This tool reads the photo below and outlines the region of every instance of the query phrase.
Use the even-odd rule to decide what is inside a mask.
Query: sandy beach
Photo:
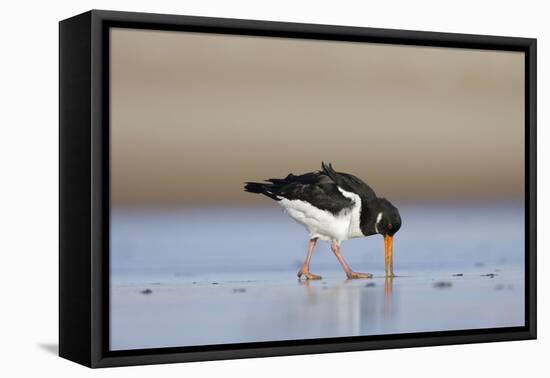
[[[420,274],[388,279],[381,277],[365,280],[345,280],[340,272],[333,272],[320,281],[301,282],[288,275],[280,273],[267,274],[243,281],[232,275],[187,278],[170,282],[155,282],[120,285],[112,288],[112,349],[154,348],[159,347],[334,337],[465,329],[519,326],[523,324],[523,274],[501,268],[498,273],[483,273],[489,270],[480,268],[466,273],[442,274]]]
[[[406,208],[402,212],[405,224],[395,241],[395,271],[398,277],[387,281],[383,276],[383,244],[381,238],[374,237],[349,241],[343,244],[343,252],[353,269],[375,273],[374,279],[347,280],[325,242],[314,253],[311,271],[324,277],[321,281],[302,282],[297,280],[296,273],[305,253],[306,236],[303,230],[278,210],[195,210],[159,212],[114,212],[111,268],[111,350],[266,341],[520,326],[524,325],[524,293],[522,209],[514,205],[481,208],[458,207]],[[434,224],[441,225],[429,235],[422,231]],[[244,238],[238,232],[243,228],[250,231]]]

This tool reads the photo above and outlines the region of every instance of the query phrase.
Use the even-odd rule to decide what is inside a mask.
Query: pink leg
[[[348,279],[365,278],[372,278],[372,274],[368,273],[361,273],[353,272],[344,259],[340,251],[340,247],[339,246],[336,242],[332,242],[331,247],[332,250],[335,255],[342,266],[347,275]]]
[[[309,266],[311,259],[313,250],[316,244],[317,240],[317,238],[313,238],[309,240],[308,248],[306,258],[303,265],[302,266],[297,275],[299,279],[303,275],[309,280],[317,280],[322,278],[321,276],[315,275],[309,272]]]

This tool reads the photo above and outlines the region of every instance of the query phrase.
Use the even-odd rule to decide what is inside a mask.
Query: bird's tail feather
[[[244,187],[244,191],[252,193],[263,194],[275,200],[279,200],[279,198],[269,190],[270,184],[253,182],[246,182]]]

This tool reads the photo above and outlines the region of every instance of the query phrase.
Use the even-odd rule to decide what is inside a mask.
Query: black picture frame
[[[290,23],[93,10],[59,22],[59,127],[60,181],[59,204],[59,356],[90,367],[101,367],[289,355],[395,348],[532,339],[536,338],[536,72],[536,39],[508,37],[443,33]],[[390,44],[516,51],[525,53],[525,272],[525,326],[521,327],[336,338],[134,350],[128,351],[109,351],[109,146],[109,45],[108,30],[112,27],[181,31],[343,41],[372,42]]]

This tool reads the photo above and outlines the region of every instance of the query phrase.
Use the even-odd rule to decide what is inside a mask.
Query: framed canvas
[[[99,367],[530,339],[536,337],[536,39],[104,11],[94,10],[60,22],[60,186],[59,353],[63,357],[90,367]]]

